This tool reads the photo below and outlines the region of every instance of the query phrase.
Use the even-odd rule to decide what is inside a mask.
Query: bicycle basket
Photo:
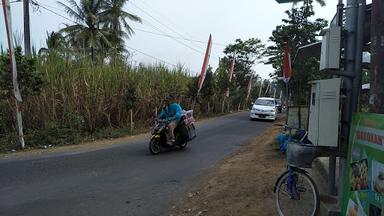
[[[301,168],[310,168],[312,167],[312,163],[316,155],[316,147],[312,145],[304,144],[296,142],[289,142],[287,146],[287,154],[286,152],[288,165]]]

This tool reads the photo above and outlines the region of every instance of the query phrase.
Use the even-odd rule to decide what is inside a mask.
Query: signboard
[[[345,165],[346,173],[344,180],[342,215],[351,216],[357,215],[362,216],[380,216],[384,215],[384,114],[362,113],[358,113],[353,116],[347,160]]]

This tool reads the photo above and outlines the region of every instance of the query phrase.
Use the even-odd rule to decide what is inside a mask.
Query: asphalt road
[[[6,216],[47,216],[98,215],[102,216],[111,215],[152,215],[156,216],[165,215],[176,199],[184,194],[192,183],[220,160],[237,149],[259,133],[272,123],[259,121],[249,121],[248,113],[243,112],[205,121],[197,125],[197,138],[190,143],[188,149],[169,151],[156,156],[150,155],[148,151],[148,140],[144,140],[110,147],[105,149],[77,152],[68,152],[59,154],[0,160],[0,216]]]

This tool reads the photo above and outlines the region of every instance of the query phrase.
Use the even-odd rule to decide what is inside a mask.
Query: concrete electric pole
[[[384,0],[373,0],[372,3],[371,28],[371,59],[370,82],[370,101],[369,99],[370,107],[370,111],[376,113],[384,113],[384,12]]]
[[[30,56],[31,55],[31,51],[30,34],[30,24],[29,7],[29,0],[23,0],[23,4],[24,20],[24,51],[26,56]]]

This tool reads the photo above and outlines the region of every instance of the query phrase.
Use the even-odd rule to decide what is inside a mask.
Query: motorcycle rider
[[[177,126],[180,121],[182,113],[182,109],[180,105],[176,102],[172,103],[173,99],[171,96],[166,96],[163,102],[165,106],[163,108],[159,116],[159,118],[170,122],[168,123],[167,140],[167,144],[172,146],[175,142],[174,130]]]

